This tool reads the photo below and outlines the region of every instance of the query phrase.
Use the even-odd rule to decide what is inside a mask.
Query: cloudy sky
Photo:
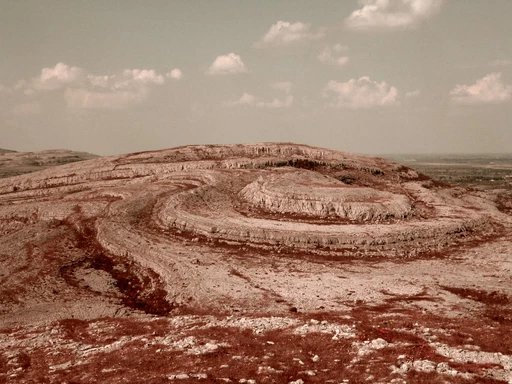
[[[40,0],[2,1],[0,16],[0,147],[23,151],[64,148],[105,155],[172,147],[186,144],[279,141],[296,142],[362,153],[467,153],[512,152],[512,0],[292,0],[155,0],[147,1],[117,0]]]

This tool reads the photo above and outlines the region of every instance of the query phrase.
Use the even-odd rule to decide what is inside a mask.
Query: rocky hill
[[[50,150],[35,152],[18,152],[4,149],[0,149],[0,178],[15,176],[27,173],[35,172],[41,170],[51,167],[95,158],[98,156],[84,152],[79,152],[67,150]]]
[[[262,143],[258,144],[190,146],[88,160],[0,180],[0,379],[32,383],[47,377],[52,382],[139,382],[242,382],[249,383],[368,382],[419,383],[430,382],[499,383],[512,379],[511,237],[512,217],[483,192],[439,183],[400,164],[374,157],[288,143]]]

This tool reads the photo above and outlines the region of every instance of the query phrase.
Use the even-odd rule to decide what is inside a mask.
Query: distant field
[[[511,187],[512,179],[512,154],[474,155],[412,155],[383,155],[383,157],[408,166],[437,180],[450,183],[464,183],[484,185],[491,185],[495,187]]]
[[[18,152],[4,149],[0,149],[0,178],[10,177],[42,170],[51,167],[96,158],[98,156],[84,152],[79,152],[68,150],[51,150],[36,152]]]

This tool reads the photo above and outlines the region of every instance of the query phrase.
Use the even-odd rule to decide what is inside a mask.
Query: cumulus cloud
[[[256,104],[257,100],[255,96],[248,93],[244,92],[240,99],[233,101],[229,101],[224,104],[227,106],[233,106],[240,105],[253,106]]]
[[[14,90],[22,90],[24,94],[31,95],[37,92],[61,90],[66,104],[71,108],[87,109],[92,108],[119,109],[131,107],[145,100],[153,87],[165,84],[165,76],[158,73],[153,69],[126,69],[120,73],[109,75],[98,75],[87,73],[84,69],[58,62],[54,68],[43,68],[39,76],[28,81],[21,80],[16,83]],[[181,77],[181,71],[174,69],[170,74],[176,78]],[[23,113],[23,111],[29,111],[28,106],[20,106],[15,113]]]
[[[180,80],[182,78],[183,74],[181,70],[177,68],[174,68],[176,69],[172,69],[168,74],[167,72],[166,77],[176,80]]]
[[[230,53],[226,55],[222,55],[218,56],[209,68],[206,73],[210,75],[243,73],[248,71],[240,56],[234,53]]]
[[[293,85],[291,82],[277,82],[271,85],[272,88],[278,90],[283,91],[287,93],[290,93]]]
[[[489,63],[489,64],[491,67],[500,68],[504,68],[508,67],[512,65],[512,60],[508,59],[497,59],[499,60],[494,60]]]
[[[478,104],[501,103],[509,101],[512,97],[512,85],[508,85],[504,84],[501,78],[501,73],[491,73],[481,79],[477,80],[475,84],[471,85],[456,85],[455,87],[450,93],[453,102],[459,104]]]
[[[147,90],[144,88],[138,90],[126,91],[128,90],[116,91],[95,91],[83,88],[69,88],[64,92],[64,97],[68,107],[79,109],[123,109],[131,107],[142,102],[147,97]]]
[[[35,101],[34,102],[30,102],[18,104],[13,107],[12,111],[13,115],[18,116],[27,116],[34,115],[38,114],[42,112],[42,108],[39,102]]]
[[[407,99],[415,98],[419,96],[421,92],[419,89],[416,89],[416,90],[405,93],[404,97]]]
[[[399,104],[398,97],[398,91],[395,87],[391,86],[384,81],[380,83],[372,81],[369,77],[365,76],[358,79],[352,79],[346,82],[329,81],[324,89],[323,96],[332,100],[331,105],[335,107],[343,107],[356,109],[359,108],[367,108],[383,106],[391,106]]]
[[[348,51],[348,47],[344,46],[340,44],[336,44],[331,47],[327,47],[316,57],[323,63],[324,63],[340,67],[345,65],[349,59],[346,55]]]
[[[276,109],[283,108],[290,108],[293,103],[293,99],[294,101],[293,95],[288,95],[283,98],[273,98],[273,100],[269,102],[261,101],[256,104],[257,107],[270,108]]]
[[[286,108],[290,107],[293,103],[293,99],[294,99],[292,95],[288,95],[283,98],[274,98],[270,101],[265,101],[250,94],[244,93],[238,100],[226,102],[225,105],[230,107],[237,106],[246,106],[260,108],[271,108],[273,109]]]
[[[288,82],[278,82],[271,85],[271,88],[285,93],[285,96],[281,97],[282,98],[276,97],[269,101],[266,101],[260,98],[248,93],[244,92],[240,99],[233,101],[229,101],[224,103],[225,105],[230,107],[239,106],[243,106],[261,108],[273,108],[271,109],[287,108],[292,105],[294,100],[293,95],[290,94],[292,86],[292,83]]]
[[[324,33],[321,31],[313,32],[310,24],[299,22],[292,23],[284,21],[278,21],[277,23],[271,26],[269,30],[259,41],[254,44],[255,47],[260,48],[267,46],[271,46],[288,45],[301,42],[315,40],[323,37]]]
[[[33,79],[29,86],[36,90],[54,90],[83,82],[85,77],[83,69],[73,66],[69,66],[65,63],[59,62],[52,68],[43,68],[40,75],[36,78]]]
[[[88,75],[87,78],[90,83],[93,87],[107,88],[109,83],[109,80],[113,77],[105,75],[103,76]]]
[[[13,88],[15,90],[20,90],[24,88],[28,87],[28,84],[26,80],[22,79],[23,80],[18,80],[15,84]]]
[[[414,28],[440,11],[443,0],[359,0],[359,4],[363,7],[354,11],[350,16],[345,19],[345,23],[348,28],[361,30],[378,29],[403,29]]]
[[[164,84],[165,80],[164,76],[151,69],[126,69],[120,75],[104,76],[88,75],[89,87],[71,88],[67,88],[63,96],[69,108],[86,109],[123,109],[131,107],[144,101],[150,92],[150,87]]]
[[[155,84],[158,85],[162,85],[165,81],[164,76],[157,74],[155,70],[127,69],[123,71],[123,76],[114,82],[113,89],[132,89],[135,87],[146,86]]]

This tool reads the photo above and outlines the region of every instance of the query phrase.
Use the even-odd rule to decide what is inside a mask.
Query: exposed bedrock
[[[335,216],[355,221],[363,222],[396,218],[406,218],[411,212],[412,207],[409,198],[405,196],[377,190],[369,187],[360,187],[348,185],[332,177],[315,172],[302,170],[284,170],[266,177],[260,176],[257,180],[247,185],[240,193],[242,197],[254,205],[275,212],[320,216]]]
[[[469,240],[493,229],[487,204],[473,199],[470,204],[464,199],[465,191],[452,192],[451,188],[434,186],[429,179],[408,168],[383,159],[302,145],[265,143],[246,145],[190,146],[158,151],[100,158],[77,164],[71,164],[31,174],[0,180],[0,232],[9,233],[38,220],[61,220],[78,211],[85,217],[96,217],[102,227],[111,222],[128,227],[137,222],[138,229],[165,239],[169,230],[178,235],[197,236],[209,240],[240,243],[258,246],[286,246],[310,250],[320,248],[341,253],[390,251],[389,256],[402,255],[440,249],[458,239]],[[112,239],[109,246],[122,250],[122,243],[117,248]],[[146,204],[149,195],[152,203]]]

